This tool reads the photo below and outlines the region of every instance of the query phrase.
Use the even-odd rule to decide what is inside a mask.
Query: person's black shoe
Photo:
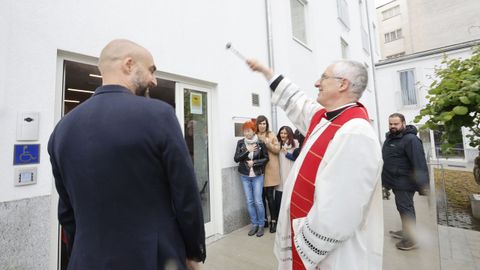
[[[404,239],[397,243],[396,242],[396,247],[401,250],[407,251],[410,250],[417,248],[417,243],[413,241]]]
[[[403,239],[403,231],[401,230],[397,231],[389,231],[390,236],[397,239]]]
[[[248,235],[251,236],[255,234],[258,230],[259,227],[255,225],[252,225],[251,229],[249,230]],[[263,228],[262,229],[263,231]]]
[[[268,220],[265,220],[264,227],[264,228],[268,228],[269,226]]]
[[[276,232],[276,228],[277,224],[276,221],[272,221],[270,225],[270,233],[274,233]]]
[[[260,227],[257,232],[256,235],[258,237],[260,237],[264,235],[264,228],[262,227]]]

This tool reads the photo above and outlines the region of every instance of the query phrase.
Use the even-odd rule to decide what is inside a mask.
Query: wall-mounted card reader
[[[39,136],[39,112],[19,112],[17,115],[17,136],[16,141],[34,141],[38,140]]]
[[[35,184],[37,183],[37,168],[35,167],[17,167],[16,169],[15,167],[14,182],[14,186],[21,186]]]

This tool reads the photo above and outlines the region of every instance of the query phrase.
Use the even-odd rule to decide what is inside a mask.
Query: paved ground
[[[401,229],[401,222],[394,201],[393,193],[390,200],[384,201],[384,225],[385,229],[383,270],[398,270],[429,269],[436,270],[440,269],[440,262],[438,232],[436,221],[436,210],[431,208],[429,202],[428,197],[414,196],[417,220],[417,236],[419,244],[419,248],[411,251],[402,251],[397,249],[394,244],[400,240],[391,238],[388,234],[388,230],[392,230],[396,231]]]
[[[248,226],[229,234],[223,238],[207,245],[207,259],[205,264],[201,269],[212,270],[261,270],[276,269],[276,260],[273,254],[273,250],[274,234],[272,234],[267,231],[263,237],[249,236],[247,234],[249,228]]]
[[[396,240],[387,235],[389,230],[397,230],[401,228],[400,221],[393,199],[384,202],[385,233],[384,248],[384,270],[413,270],[417,269],[428,270],[480,270],[480,232],[436,225],[436,210],[429,205],[434,205],[428,198],[415,195],[415,201],[417,216],[417,229],[419,236],[420,248],[410,251],[401,251],[395,248]],[[276,261],[272,252],[274,235],[266,232],[265,236],[260,238],[247,236],[248,227],[243,228],[225,236],[218,236],[210,238],[207,248],[207,260],[201,269],[216,270],[233,269],[231,270],[271,270],[276,269]]]
[[[439,226],[440,244],[440,249],[442,269],[467,270],[480,270],[480,232],[444,226]]]

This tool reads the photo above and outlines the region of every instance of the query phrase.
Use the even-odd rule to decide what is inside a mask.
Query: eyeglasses
[[[323,80],[332,79],[346,79],[342,77],[330,76],[329,76],[324,73],[321,75],[321,76],[320,80],[323,81]]]

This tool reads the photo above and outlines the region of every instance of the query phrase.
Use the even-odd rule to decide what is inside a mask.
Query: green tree
[[[435,79],[429,87],[428,95],[426,97],[429,101],[427,105],[420,111],[419,115],[415,117],[414,122],[418,123],[424,117],[428,119],[422,128],[426,129],[437,130],[441,128],[444,132],[441,138],[441,150],[448,153],[456,143],[462,142],[462,138],[461,127],[467,128],[470,132],[468,136],[470,146],[480,149],[480,46],[473,49],[472,57],[465,59],[449,59],[445,55],[442,61],[442,65],[435,68]],[[480,156],[477,156],[475,160],[474,175],[476,180],[480,185]]]

